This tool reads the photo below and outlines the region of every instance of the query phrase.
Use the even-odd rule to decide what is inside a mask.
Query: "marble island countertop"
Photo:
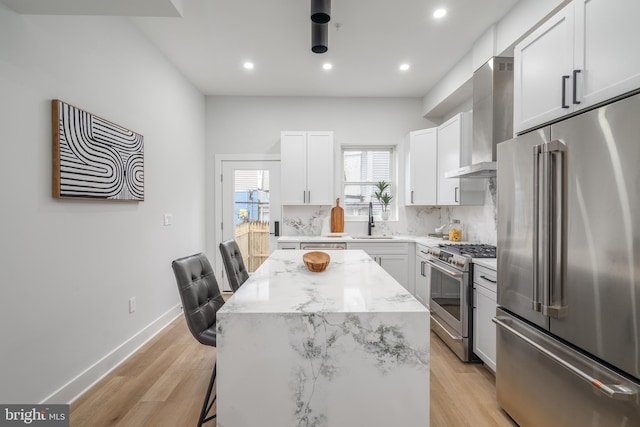
[[[273,253],[264,267],[259,268],[220,310],[219,313],[257,313],[356,312],[422,312],[427,313],[427,309],[377,263],[362,250],[327,251],[331,258],[330,264],[325,271],[319,273],[309,272],[302,260],[302,255],[310,251],[296,250],[281,250]]]
[[[217,426],[222,427],[253,427],[265,424],[276,426],[321,427],[350,427],[356,425],[375,427],[401,426],[406,427],[429,427],[429,312],[362,250],[331,251],[331,262],[324,272],[310,273],[302,262],[302,250],[279,250],[272,254],[217,313]]]

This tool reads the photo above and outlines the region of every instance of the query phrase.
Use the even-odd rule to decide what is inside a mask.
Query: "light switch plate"
[[[172,225],[172,219],[173,221],[172,214],[168,213],[165,213],[164,216],[164,224],[165,226],[169,226]]]

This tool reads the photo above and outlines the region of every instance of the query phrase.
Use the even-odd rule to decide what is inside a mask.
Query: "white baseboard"
[[[70,404],[127,359],[157,334],[170,324],[174,319],[182,314],[182,309],[181,304],[177,304],[143,329],[112,351],[43,400],[40,404],[61,404],[65,403]]]

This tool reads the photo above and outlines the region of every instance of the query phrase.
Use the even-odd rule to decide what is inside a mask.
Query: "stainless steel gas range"
[[[466,362],[478,360],[472,350],[472,308],[473,304],[472,263],[472,258],[496,258],[496,246],[480,244],[440,244],[439,246],[429,248],[427,258],[424,262],[425,276],[429,278],[430,289],[431,329],[446,343],[461,360]]]

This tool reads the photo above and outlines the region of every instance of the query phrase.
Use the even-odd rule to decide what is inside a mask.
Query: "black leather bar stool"
[[[235,240],[231,239],[220,243],[219,246],[228,280],[233,292],[236,292],[239,288],[249,277],[248,272],[243,261],[241,252]]]
[[[176,279],[186,321],[192,335],[202,344],[216,347],[216,314],[218,310],[225,302],[221,294],[211,265],[204,253],[197,254],[174,260],[172,266]],[[216,414],[206,417],[216,400],[216,393],[211,400],[212,391],[216,376],[217,362],[215,362],[198,423],[198,427],[204,423],[216,418]]]

